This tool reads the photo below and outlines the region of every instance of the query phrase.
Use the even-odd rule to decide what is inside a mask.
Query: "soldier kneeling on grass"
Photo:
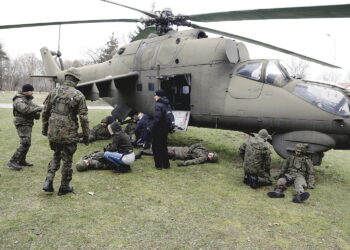
[[[131,171],[130,164],[134,163],[135,157],[129,136],[123,131],[119,123],[117,121],[108,126],[108,130],[112,136],[112,142],[106,147],[105,152],[96,151],[92,153],[81,158],[78,162],[76,166],[78,171],[83,171],[95,169],[98,170],[108,169],[112,169],[116,173],[123,173]]]
[[[243,162],[244,174],[243,183],[249,186],[254,189],[262,186],[273,185],[270,176],[271,154],[267,140],[271,139],[271,137],[266,129],[261,129],[256,137],[250,137],[246,142],[242,143],[239,149],[240,156],[245,161]]]
[[[296,203],[302,202],[308,199],[310,195],[309,193],[304,191],[304,188],[308,188],[313,189],[315,186],[315,181],[313,164],[310,158],[306,155],[307,149],[307,145],[301,143],[297,143],[295,147],[295,154],[289,156],[286,160],[278,177],[279,177],[274,191],[266,194],[271,198],[285,198],[284,192],[288,185],[294,184],[294,197],[292,201]]]

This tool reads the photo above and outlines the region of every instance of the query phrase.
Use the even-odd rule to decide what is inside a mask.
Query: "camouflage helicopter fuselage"
[[[292,77],[284,66],[276,60],[249,60],[248,52],[244,44],[223,38],[207,38],[203,31],[195,29],[181,32],[172,31],[162,36],[151,36],[146,39],[133,42],[119,49],[118,53],[110,60],[100,64],[84,66],[79,68],[82,79],[78,87],[89,100],[96,100],[101,97],[114,107],[126,107],[152,115],[154,107],[153,90],[164,89],[174,109],[190,111],[191,116],[190,123],[201,126],[239,130],[249,133],[257,132],[260,128],[266,128],[273,136],[272,143],[277,153],[284,157],[288,156],[296,143],[306,143],[315,163],[320,164],[324,151],[331,149],[350,149],[350,121],[349,98],[342,88],[321,83],[309,82]],[[57,76],[57,81],[62,83],[65,72],[58,69],[47,48],[41,50],[47,74]],[[321,95],[320,102],[317,95]],[[326,100],[330,96],[331,101]]]

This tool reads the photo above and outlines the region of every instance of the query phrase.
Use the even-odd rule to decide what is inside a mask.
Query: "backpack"
[[[175,119],[171,109],[170,106],[167,106],[166,111],[166,123],[168,132],[171,133],[175,132]]]

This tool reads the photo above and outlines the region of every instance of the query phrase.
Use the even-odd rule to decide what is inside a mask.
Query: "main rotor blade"
[[[304,60],[312,62],[326,66],[333,68],[339,68],[341,67],[335,65],[312,58],[292,51],[288,50],[269,44],[255,40],[245,37],[229,33],[200,26],[193,24],[192,23],[192,27],[216,34],[222,35],[228,37],[234,38],[243,41],[253,44],[277,51],[294,56],[295,56]]]
[[[154,14],[154,13],[138,9],[125,5],[112,1],[106,0],[101,0],[101,1],[113,4],[124,7],[130,9],[140,12],[144,14],[153,18],[155,18],[158,16]]]
[[[249,10],[235,11],[221,12],[200,14],[194,15],[189,15],[185,17],[192,21],[203,22],[235,21],[244,20],[251,20],[274,19],[286,19],[327,18],[343,18],[350,17],[350,4],[345,4],[343,5],[314,6],[300,7],[279,8],[267,9],[261,9]]]
[[[46,26],[55,25],[68,24],[72,24],[91,23],[96,23],[115,22],[139,22],[139,20],[137,19],[98,19],[96,20],[87,20],[67,21],[59,21],[53,22],[33,23],[24,24],[4,25],[0,25],[0,29],[4,29],[21,28],[27,27]]]

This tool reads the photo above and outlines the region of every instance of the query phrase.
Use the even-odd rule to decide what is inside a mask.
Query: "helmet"
[[[298,142],[295,146],[295,151],[299,151],[303,153],[306,153],[307,149],[307,144],[299,143]]]
[[[88,169],[88,162],[86,160],[82,160],[83,159],[79,160],[76,164],[76,167],[77,171],[84,171]]]
[[[72,68],[69,68],[66,72],[65,76],[70,75],[74,77],[80,81],[81,79],[81,77],[79,72],[76,68],[70,67]]]
[[[102,119],[101,122],[102,123],[108,123],[107,118],[108,117],[106,117]]]
[[[261,129],[258,133],[259,137],[271,139],[271,136],[269,135],[267,130],[265,129]]]
[[[214,155],[210,158],[208,158],[208,161],[214,163],[218,161],[218,154],[215,152],[211,152],[207,153],[210,154],[210,153]]]

